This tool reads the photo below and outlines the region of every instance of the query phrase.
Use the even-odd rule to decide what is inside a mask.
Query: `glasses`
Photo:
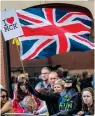
[[[50,74],[48,73],[40,73],[43,74]]]
[[[2,95],[4,96],[0,96],[4,99],[5,97],[8,98],[8,96],[6,95]]]

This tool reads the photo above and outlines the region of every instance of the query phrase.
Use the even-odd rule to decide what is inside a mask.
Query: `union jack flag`
[[[43,58],[54,55],[59,54],[64,52],[75,51],[85,51],[89,50],[94,49],[95,45],[89,40],[91,28],[92,21],[90,17],[85,14],[81,12],[74,12],[60,9],[56,8],[26,8],[28,9],[18,10],[17,9],[17,14],[21,23],[24,34],[24,36],[23,37],[19,37],[21,53],[21,59],[24,60],[28,60],[36,58]]]

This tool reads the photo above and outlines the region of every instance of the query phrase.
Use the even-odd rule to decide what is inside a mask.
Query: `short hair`
[[[59,85],[63,87],[61,88],[64,88],[64,84],[65,84],[64,80],[60,79],[59,79],[55,81],[55,85]]]
[[[52,70],[48,67],[44,67],[40,70],[46,69],[50,71]]]
[[[52,71],[48,74],[50,75],[51,74],[56,74],[58,78],[58,75],[56,71]]]
[[[22,104],[27,107],[30,106],[32,106],[32,110],[35,110],[37,106],[37,104],[33,96],[27,96],[23,99]]]

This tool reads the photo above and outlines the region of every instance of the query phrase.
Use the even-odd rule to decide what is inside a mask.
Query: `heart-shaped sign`
[[[11,18],[7,18],[7,22],[11,24],[14,22],[14,17],[9,17]]]

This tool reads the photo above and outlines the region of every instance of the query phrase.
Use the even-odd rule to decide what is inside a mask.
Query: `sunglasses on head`
[[[3,98],[6,98],[4,97],[8,98],[8,96],[6,95],[0,96]]]

